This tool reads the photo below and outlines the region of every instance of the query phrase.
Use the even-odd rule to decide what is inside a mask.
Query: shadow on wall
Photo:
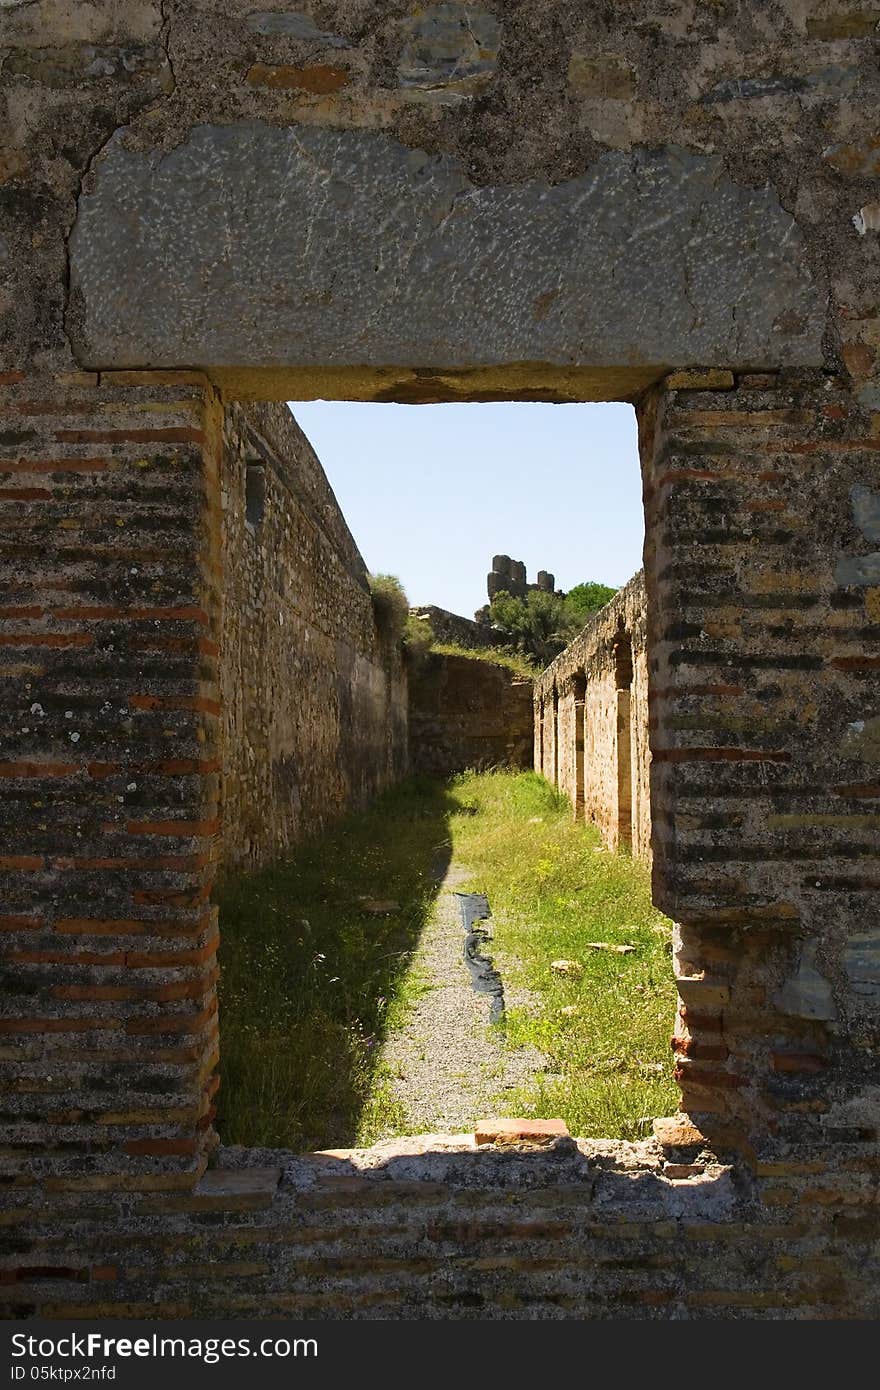
[[[373,1077],[389,1015],[451,857],[448,816],[461,806],[443,783],[415,777],[385,792],[367,811],[346,817],[321,835],[297,847],[290,858],[254,873],[227,875],[219,890],[221,936],[219,985],[222,1037],[218,1127],[223,1143],[305,1150],[370,1142],[371,1123],[392,1118],[387,1110],[372,1117],[364,1107],[383,1103]]]
[[[504,667],[472,657],[432,652],[409,673],[409,767],[415,772],[444,777],[469,769],[483,770],[494,767],[531,769],[533,760],[533,681]]]

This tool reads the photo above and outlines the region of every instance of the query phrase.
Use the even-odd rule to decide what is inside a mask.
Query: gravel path
[[[430,986],[418,999],[401,1027],[387,1036],[380,1057],[388,1069],[392,1093],[406,1108],[406,1133],[471,1131],[476,1121],[505,1111],[498,1094],[523,1084],[532,1075],[544,1069],[547,1059],[534,1048],[507,1049],[501,1029],[489,1028],[490,998],[474,991],[463,957],[464,932],[456,889],[469,877],[468,869],[452,861],[440,887],[434,911],[422,935],[411,966]],[[530,998],[524,991],[509,990],[504,981],[506,1006],[528,1005]]]

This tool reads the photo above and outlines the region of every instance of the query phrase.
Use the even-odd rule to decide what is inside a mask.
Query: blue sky
[[[369,569],[399,576],[413,604],[434,603],[470,617],[486,600],[485,579],[494,553],[525,561],[530,582],[542,567],[556,574],[557,586],[567,590],[582,581],[597,580],[617,586],[625,583],[642,564],[643,520],[634,410],[621,403],[558,405],[526,403],[411,405],[320,402],[290,403],[295,417],[316,450]]]

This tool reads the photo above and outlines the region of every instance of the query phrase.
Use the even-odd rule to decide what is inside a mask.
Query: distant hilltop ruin
[[[517,598],[525,598],[528,592],[536,590],[551,593],[558,592],[563,597],[562,591],[555,591],[555,574],[542,570],[538,571],[536,583],[532,584],[528,582],[525,564],[506,555],[495,555],[492,560],[492,568],[487,577],[487,591],[490,602],[499,592],[504,591]]]
[[[488,604],[475,611],[473,620],[434,605],[423,605],[409,609],[413,615],[430,623],[435,639],[440,642],[450,642],[473,649],[509,646],[511,639],[509,633],[493,627]],[[529,583],[525,564],[506,555],[495,555],[492,560],[492,568],[487,577],[487,591],[490,602],[497,593],[504,591],[517,598],[523,598],[531,591],[564,594],[555,589],[555,575],[543,570],[538,572],[536,584]]]

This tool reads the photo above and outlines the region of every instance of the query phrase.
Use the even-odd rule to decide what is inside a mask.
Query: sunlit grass
[[[675,1110],[678,1102],[669,1043],[676,1002],[670,956],[671,924],[652,906],[648,869],[626,857],[603,852],[597,831],[573,821],[569,804],[536,774],[499,772],[459,777],[452,786],[457,799],[475,805],[479,814],[455,819],[454,852],[475,872],[470,886],[488,894],[495,924],[494,955],[506,985],[521,984],[535,995],[536,1008],[509,1010],[505,1029],[510,1046],[533,1043],[548,1056],[550,1070],[524,1090],[498,1098],[506,1113],[565,1118],[573,1134],[631,1139],[644,1133],[643,1119]],[[550,968],[553,960],[568,960],[582,966],[582,974],[561,975]],[[629,955],[590,948],[590,941],[635,946]]]
[[[534,679],[542,670],[541,665],[527,655],[510,650],[490,647],[475,649],[453,642],[433,642],[429,651],[436,654],[454,656],[502,667],[523,678]]]
[[[510,1047],[532,1042],[548,1056],[552,1069],[521,1093],[504,1092],[494,1107],[504,1113],[565,1117],[573,1134],[633,1137],[642,1117],[667,1113],[677,1105],[668,1042],[674,1007],[669,924],[651,905],[647,870],[629,859],[600,852],[597,832],[572,822],[569,806],[535,773],[464,773],[449,783],[413,778],[295,851],[289,860],[261,872],[229,875],[221,888],[221,1085],[218,1122],[223,1142],[297,1149],[369,1143],[379,1134],[400,1133],[406,1120],[379,1059],[382,1040],[428,986],[412,959],[451,853],[474,872],[471,887],[488,894],[495,923],[494,956],[507,986],[522,984],[535,996],[535,1010],[511,1009],[504,1026]],[[588,941],[629,943],[638,949],[627,956],[589,949]],[[563,977],[550,968],[559,957],[581,963],[582,975]],[[397,905],[385,913],[370,912],[364,899]]]

